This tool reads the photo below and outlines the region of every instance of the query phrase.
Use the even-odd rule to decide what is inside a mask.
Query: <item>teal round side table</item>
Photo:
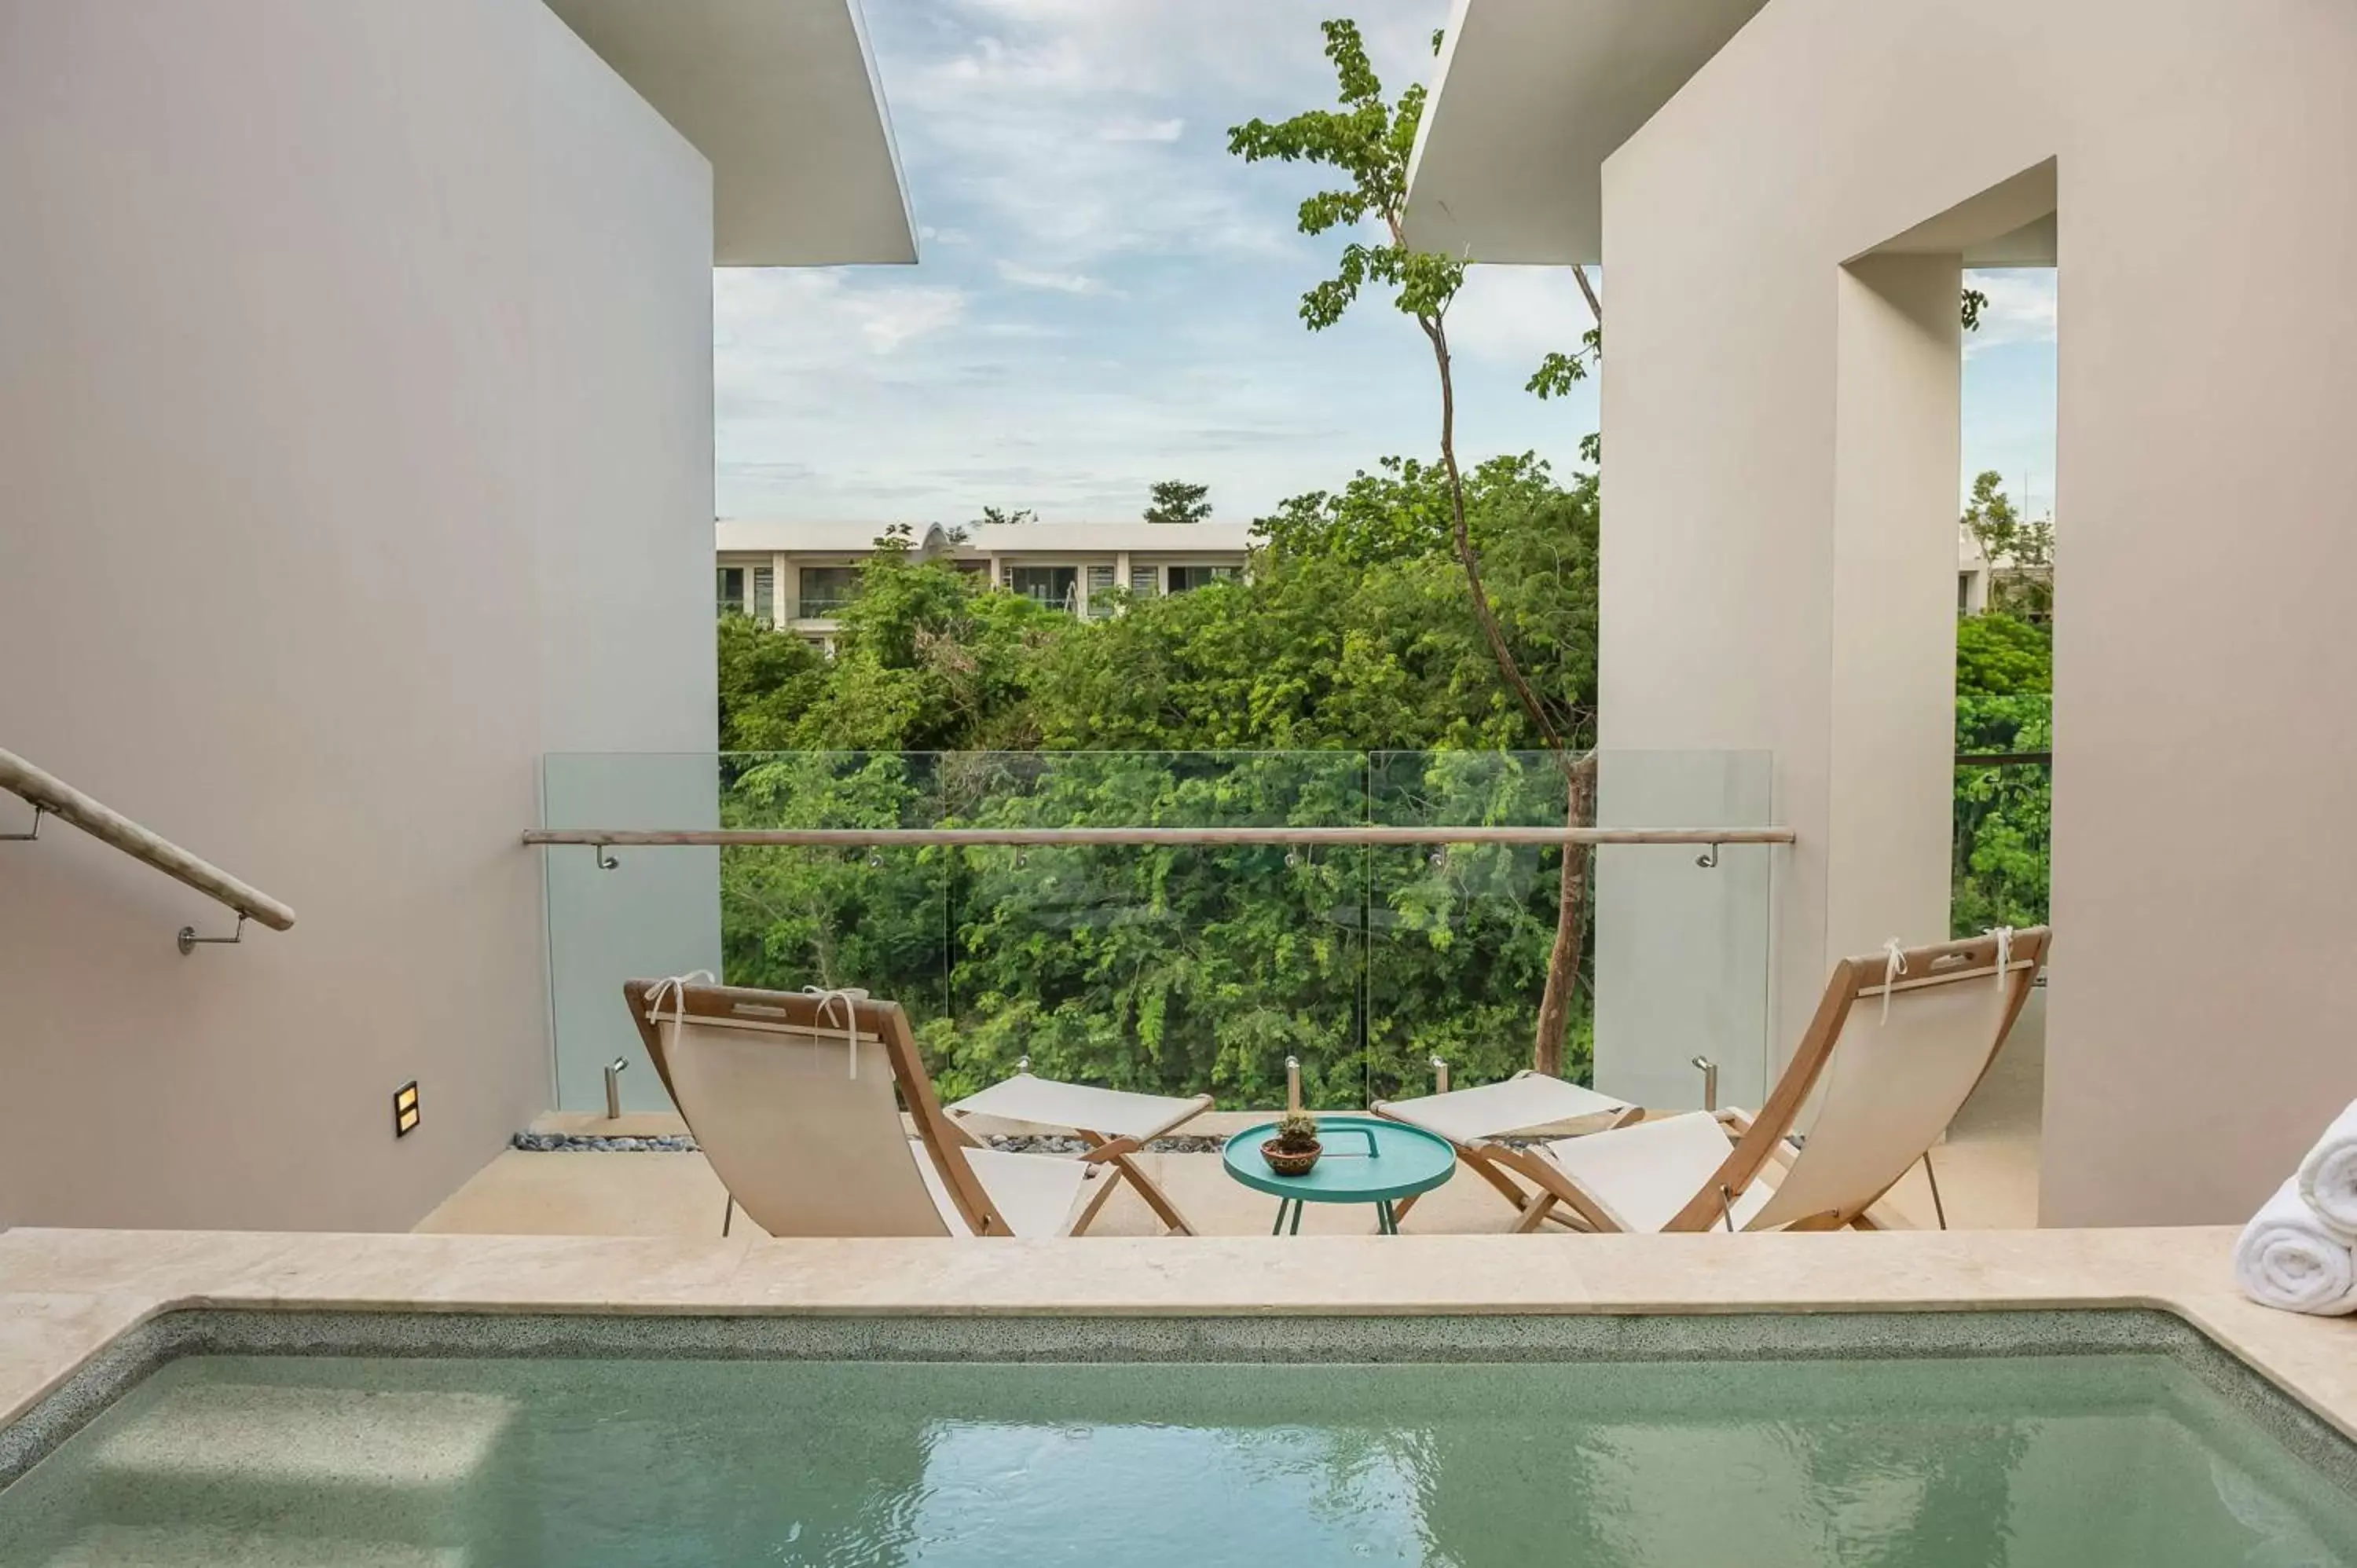
[[[1280,1197],[1274,1234],[1298,1232],[1304,1205],[1310,1202],[1339,1204],[1368,1203],[1376,1206],[1379,1233],[1398,1234],[1394,1201],[1431,1190],[1448,1180],[1457,1165],[1454,1149],[1447,1141],[1415,1127],[1364,1115],[1337,1114],[1318,1116],[1323,1154],[1309,1174],[1298,1176],[1279,1176],[1268,1166],[1260,1145],[1276,1133],[1274,1121],[1250,1127],[1229,1138],[1222,1155],[1228,1176],[1244,1186]]]

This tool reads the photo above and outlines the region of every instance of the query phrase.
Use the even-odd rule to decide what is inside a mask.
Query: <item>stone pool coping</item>
[[[2232,1285],[2232,1228],[1733,1236],[1465,1236],[1084,1239],[1076,1240],[730,1240],[38,1230],[0,1233],[0,1425],[16,1421],[111,1343],[164,1314],[192,1309],[567,1315],[892,1316],[1167,1316],[1695,1314],[2147,1308],[2182,1319],[2344,1435],[2357,1441],[2357,1319],[2315,1319],[2256,1307]]]

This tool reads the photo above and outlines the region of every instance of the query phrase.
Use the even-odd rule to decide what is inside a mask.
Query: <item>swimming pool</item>
[[[2350,1444],[2180,1322],[2159,1314],[2103,1311],[1651,1317],[1142,1318],[614,1318],[258,1313],[171,1314],[115,1346],[0,1441],[0,1561],[10,1564],[267,1563],[600,1568],[606,1564],[1174,1564],[1892,1563],[2357,1563],[2357,1461]]]

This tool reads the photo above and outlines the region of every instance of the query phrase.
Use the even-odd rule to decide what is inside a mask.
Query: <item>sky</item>
[[[1334,99],[1318,27],[1336,0],[865,0],[865,12],[920,233],[918,266],[725,270],[716,274],[716,490],[722,517],[966,522],[988,505],[1074,521],[1136,517],[1157,479],[1208,483],[1215,517],[1246,521],[1304,490],[1335,488],[1386,454],[1429,456],[1437,448],[1437,394],[1430,355],[1413,322],[1372,291],[1338,327],[1310,334],[1297,317],[1300,293],[1329,274],[1343,237],[1298,235],[1294,207],[1327,180],[1303,166],[1246,165],[1225,152],[1226,128],[1254,114],[1273,120]],[[1597,420],[1594,383],[1544,403],[1522,387],[1546,351],[1575,349],[1590,318],[1568,269],[1475,267],[1451,312],[1461,458],[1534,450],[1567,473]],[[2051,503],[2052,274],[2011,273],[1980,281],[1992,304],[1966,360],[1965,471],[1995,467]],[[1446,18],[1448,0],[1355,0],[1354,14],[1390,95],[1432,71],[1428,37]]]

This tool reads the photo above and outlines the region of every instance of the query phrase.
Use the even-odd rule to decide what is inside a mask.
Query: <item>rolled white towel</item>
[[[2245,1227],[2234,1250],[2235,1278],[2247,1294],[2261,1305],[2284,1310],[2325,1316],[2340,1316],[2357,1312],[2357,1249],[2308,1208],[2295,1179],[2287,1179]]]
[[[2297,1177],[2299,1193],[2319,1218],[2352,1240],[2357,1240],[2357,1104],[2352,1104],[2328,1128],[2300,1165]]]

